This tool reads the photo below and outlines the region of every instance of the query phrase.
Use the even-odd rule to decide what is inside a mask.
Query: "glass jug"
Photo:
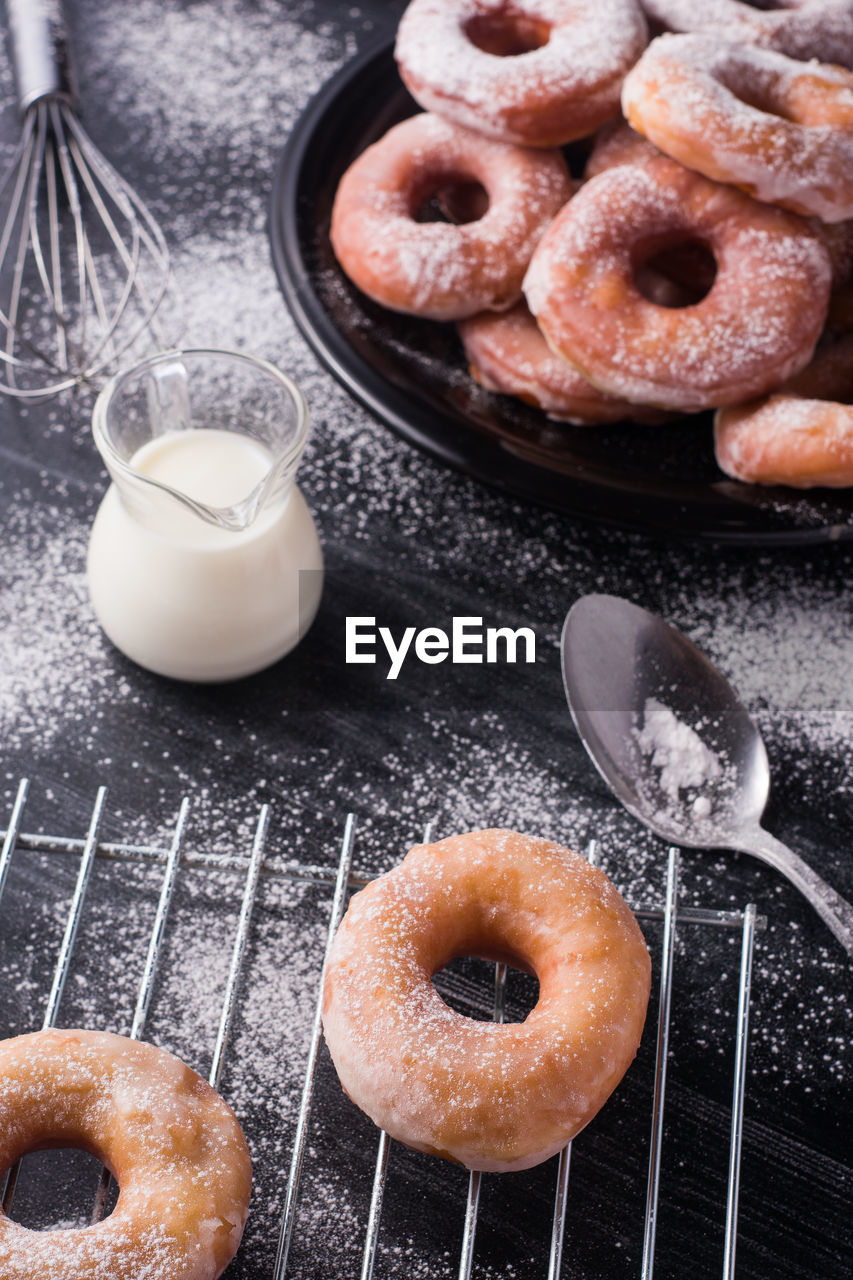
[[[113,643],[139,664],[162,675],[193,681],[225,681],[257,672],[289,652],[307,631],[319,606],[323,574],[322,554],[313,518],[294,480],[310,427],[307,406],[295,382],[266,361],[234,352],[201,349],[164,352],[116,376],[99,395],[93,414],[93,436],[112,480],[91,529],[87,568],[90,597],[98,620]]]

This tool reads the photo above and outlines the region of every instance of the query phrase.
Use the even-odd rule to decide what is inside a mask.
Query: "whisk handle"
[[[40,100],[59,97],[69,99],[73,97],[68,47],[68,32],[61,0],[6,0],[7,15],[11,40],[11,51],[20,108],[23,113]]]

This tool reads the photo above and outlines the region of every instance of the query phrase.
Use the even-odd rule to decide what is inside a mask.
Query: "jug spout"
[[[267,362],[240,353],[190,350],[162,353],[119,375],[105,388],[94,408],[93,427],[96,444],[129,512],[151,529],[190,535],[194,520],[231,533],[246,530],[267,510],[287,500],[308,434],[308,413],[302,394],[289,377]]]

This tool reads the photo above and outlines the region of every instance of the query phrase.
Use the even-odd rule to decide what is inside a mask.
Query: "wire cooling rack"
[[[106,788],[98,789],[85,838],[26,833],[22,827],[28,788],[26,779],[19,784],[0,852],[0,898],[1,902],[16,849],[72,855],[80,858],[41,1028],[55,1027],[71,963],[92,871],[97,857],[163,863],[163,875],[129,1036],[143,1037],[177,880],[182,865],[239,870],[245,879],[209,1075],[210,1084],[219,1087],[235,1014],[238,1009],[241,977],[259,879],[262,874],[331,886],[332,892],[323,969],[350,890],[364,886],[369,877],[354,871],[355,822],[351,814],[346,818],[337,870],[267,856],[269,806],[259,808],[249,858],[186,850],[183,845],[190,801],[182,800],[168,847],[101,840],[99,835],[106,804]],[[734,1280],[752,965],[756,931],[765,925],[753,904],[727,911],[679,906],[680,859],[676,849],[669,850],[662,906],[633,905],[637,918],[662,922],[654,1078],[650,1112],[650,1137],[640,1278],[652,1280],[655,1263],[676,935],[679,928],[707,927],[740,931],[741,945],[736,1017],[727,1188],[721,1223],[723,1242],[722,1280]],[[309,1146],[308,1136],[322,1041],[322,976],[321,970],[299,1111],[289,1168],[276,1171],[287,1184],[271,1280],[285,1280],[293,1240],[299,1226],[299,1191]],[[360,1280],[372,1280],[376,1259],[391,1140],[379,1131],[372,1191],[364,1232]],[[571,1155],[570,1142],[555,1160],[556,1173],[547,1280],[560,1280]],[[458,1270],[459,1280],[470,1280],[473,1271],[482,1174],[470,1173]],[[12,1207],[20,1166],[15,1166],[0,1181],[0,1201],[7,1214]],[[502,1020],[506,966],[495,965],[493,1018]],[[92,1214],[93,1222],[105,1215],[110,1176],[104,1171]],[[587,852],[591,861],[597,860],[594,841]]]

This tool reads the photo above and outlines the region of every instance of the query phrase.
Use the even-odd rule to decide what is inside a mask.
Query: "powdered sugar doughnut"
[[[734,479],[761,485],[781,485],[797,488],[827,487],[844,488],[853,486],[853,406],[803,398],[777,393],[753,406],[726,409],[715,417],[715,454],[721,470]]]
[[[732,183],[761,200],[834,223],[853,216],[853,73],[836,66],[800,63],[779,53],[700,36],[672,35],[655,39],[623,83],[623,111],[631,125],[669,155],[715,180]]]
[[[604,874],[578,855],[548,841],[506,831],[472,832],[412,849],[400,865],[354,896],[334,942],[325,980],[323,1019],[326,1039],[344,1090],[381,1127],[406,1145],[482,1170],[504,1171],[528,1168],[551,1156],[592,1119],[629,1067],[641,1038],[649,991],[650,963],[642,935],[630,910]],[[539,1001],[524,1022],[500,1024],[471,1020],[445,1005],[430,978],[455,957],[468,955],[504,961],[539,977]]]
[[[45,1280],[71,1276],[80,1280],[216,1280],[236,1252],[246,1220],[252,1169],[244,1137],[231,1110],[205,1081],[171,1055],[152,1046],[104,1032],[53,1030],[0,1041],[0,1172],[26,1153],[40,1148],[70,1146],[89,1151],[106,1165],[119,1183],[119,1197],[111,1214],[93,1226],[51,1231],[32,1231],[0,1214],[0,1274],[4,1280]]]
[[[739,403],[771,390],[809,361],[820,334],[829,296],[831,270],[826,247],[806,222],[784,211],[757,203],[732,188],[713,183],[671,161],[662,158],[640,166],[623,165],[604,172],[584,185],[547,231],[532,260],[524,285],[529,304],[550,345],[604,391],[633,401],[689,410]],[[707,245],[716,260],[716,278],[708,295],[695,305],[674,309],[657,306],[642,295],[636,284],[636,267],[664,246],[686,241]]]
[[[853,487],[853,337],[850,333],[838,339],[823,342],[810,365],[781,391],[755,403],[721,410],[715,417],[715,451],[719,467],[732,478],[760,485],[783,485],[796,488]]]
[[[547,224],[572,194],[572,186],[562,153],[521,148],[483,138],[427,112],[403,121],[367,150],[348,168],[337,190],[331,222],[331,242],[343,270],[366,295],[393,310],[440,320],[458,319],[484,309],[506,309],[519,299],[524,271]],[[488,209],[480,219],[459,226],[446,222],[416,222],[415,215],[430,196],[453,184],[479,182],[489,197]]]
[[[510,395],[543,410],[553,419],[581,426],[630,420],[659,422],[663,416],[659,410],[649,410],[609,396],[595,388],[567,361],[553,352],[542,335],[526,304],[522,301],[506,313],[484,312],[460,322],[458,328],[473,377],[488,390]]]
[[[419,105],[493,138],[525,145],[553,147],[589,134],[618,110],[621,81],[647,44],[647,28],[637,0],[599,0],[593,5],[583,0],[411,0],[397,29],[396,56],[402,79]]]
[[[647,15],[668,30],[687,33],[692,32],[715,35],[744,44],[757,45],[777,50],[800,60],[816,60],[847,65],[853,64],[853,2],[849,0],[788,0],[781,4],[766,3],[759,6],[739,0],[641,0]]]

